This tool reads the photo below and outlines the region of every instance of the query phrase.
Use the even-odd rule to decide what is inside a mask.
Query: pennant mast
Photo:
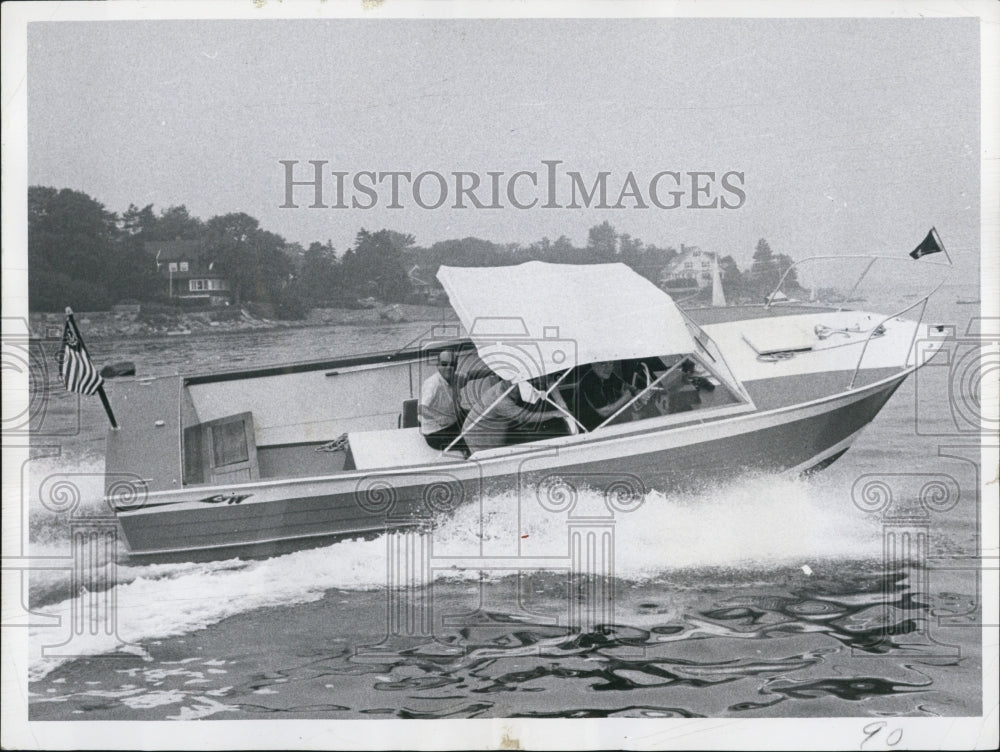
[[[716,253],[713,264],[712,279],[712,307],[725,307],[727,303],[724,293],[719,264],[718,254]]]
[[[82,336],[75,320],[73,312],[71,308],[67,306],[65,310],[67,321],[78,341],[82,352],[87,361],[92,362]],[[104,388],[102,379],[102,383],[98,386],[97,391],[112,428],[116,431],[119,427]]]
[[[911,258],[916,260],[928,255],[935,253],[943,252],[950,266],[952,265],[952,261],[935,227],[932,226],[931,230],[927,234],[923,241],[909,254]]]

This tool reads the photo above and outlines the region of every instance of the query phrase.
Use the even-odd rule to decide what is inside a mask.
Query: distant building
[[[228,279],[217,270],[214,255],[200,241],[188,240],[146,242],[146,249],[155,255],[157,271],[165,281],[165,287],[169,297],[187,300],[201,300],[212,305],[227,305],[230,301],[230,284]]]
[[[413,300],[425,303],[434,304],[443,298],[443,290],[431,282],[424,278],[419,265],[414,265],[407,273],[408,279],[411,287]]]
[[[659,284],[663,288],[669,281],[686,279],[690,280],[700,288],[711,287],[713,266],[716,260],[715,252],[702,251],[698,247],[682,245],[680,254],[669,263],[660,276]]]

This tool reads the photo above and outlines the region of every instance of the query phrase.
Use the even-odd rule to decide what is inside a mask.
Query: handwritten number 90
[[[863,727],[863,733],[867,735],[861,744],[862,747],[874,737],[881,733],[885,729],[888,724],[884,721],[878,721],[869,724]],[[896,728],[889,732],[885,739],[885,744],[891,747],[896,745],[900,742],[903,732],[902,728]]]

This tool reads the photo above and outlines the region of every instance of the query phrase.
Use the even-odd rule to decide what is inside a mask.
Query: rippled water
[[[407,596],[430,620],[403,630],[390,628],[386,583],[387,537],[352,541],[261,560],[235,559],[207,564],[129,565],[125,551],[114,552],[102,562],[113,585],[102,593],[77,593],[66,569],[31,573],[30,594],[36,622],[61,614],[64,626],[44,622],[31,628],[31,717],[51,719],[606,717],[958,716],[980,714],[977,469],[972,463],[937,449],[962,437],[947,399],[938,398],[954,379],[947,368],[929,368],[907,381],[846,456],[813,479],[756,477],[683,495],[650,493],[638,511],[615,520],[613,579],[580,584],[562,571],[435,570],[431,585]],[[419,335],[428,325],[404,324],[372,327],[338,327],[89,343],[96,362],[133,359],[141,375],[282,362],[396,347]],[[45,426],[72,434],[34,442],[28,494],[33,555],[68,556],[70,528],[64,512],[43,504],[37,489],[52,474],[73,474],[83,513],[100,509],[104,417],[98,401],[83,401],[78,421],[76,396],[54,392],[46,404]],[[565,556],[567,519],[518,505],[514,496],[498,493],[440,520],[430,536],[435,556],[495,555]],[[613,592],[613,611],[583,633],[566,628],[583,586]],[[117,626],[84,625],[68,650],[52,649],[66,638],[66,624],[99,598],[111,599]],[[927,536],[928,559],[886,555],[884,546],[902,534]],[[858,485],[868,477],[889,485],[895,496],[883,509],[866,506]],[[936,316],[964,331],[973,307],[943,307]],[[933,480],[948,489],[946,503],[930,508],[923,490]]]

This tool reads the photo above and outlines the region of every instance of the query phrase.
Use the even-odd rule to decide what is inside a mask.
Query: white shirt
[[[444,429],[456,423],[457,419],[454,391],[444,378],[439,371],[435,371],[422,384],[419,406],[422,434],[430,434]]]

